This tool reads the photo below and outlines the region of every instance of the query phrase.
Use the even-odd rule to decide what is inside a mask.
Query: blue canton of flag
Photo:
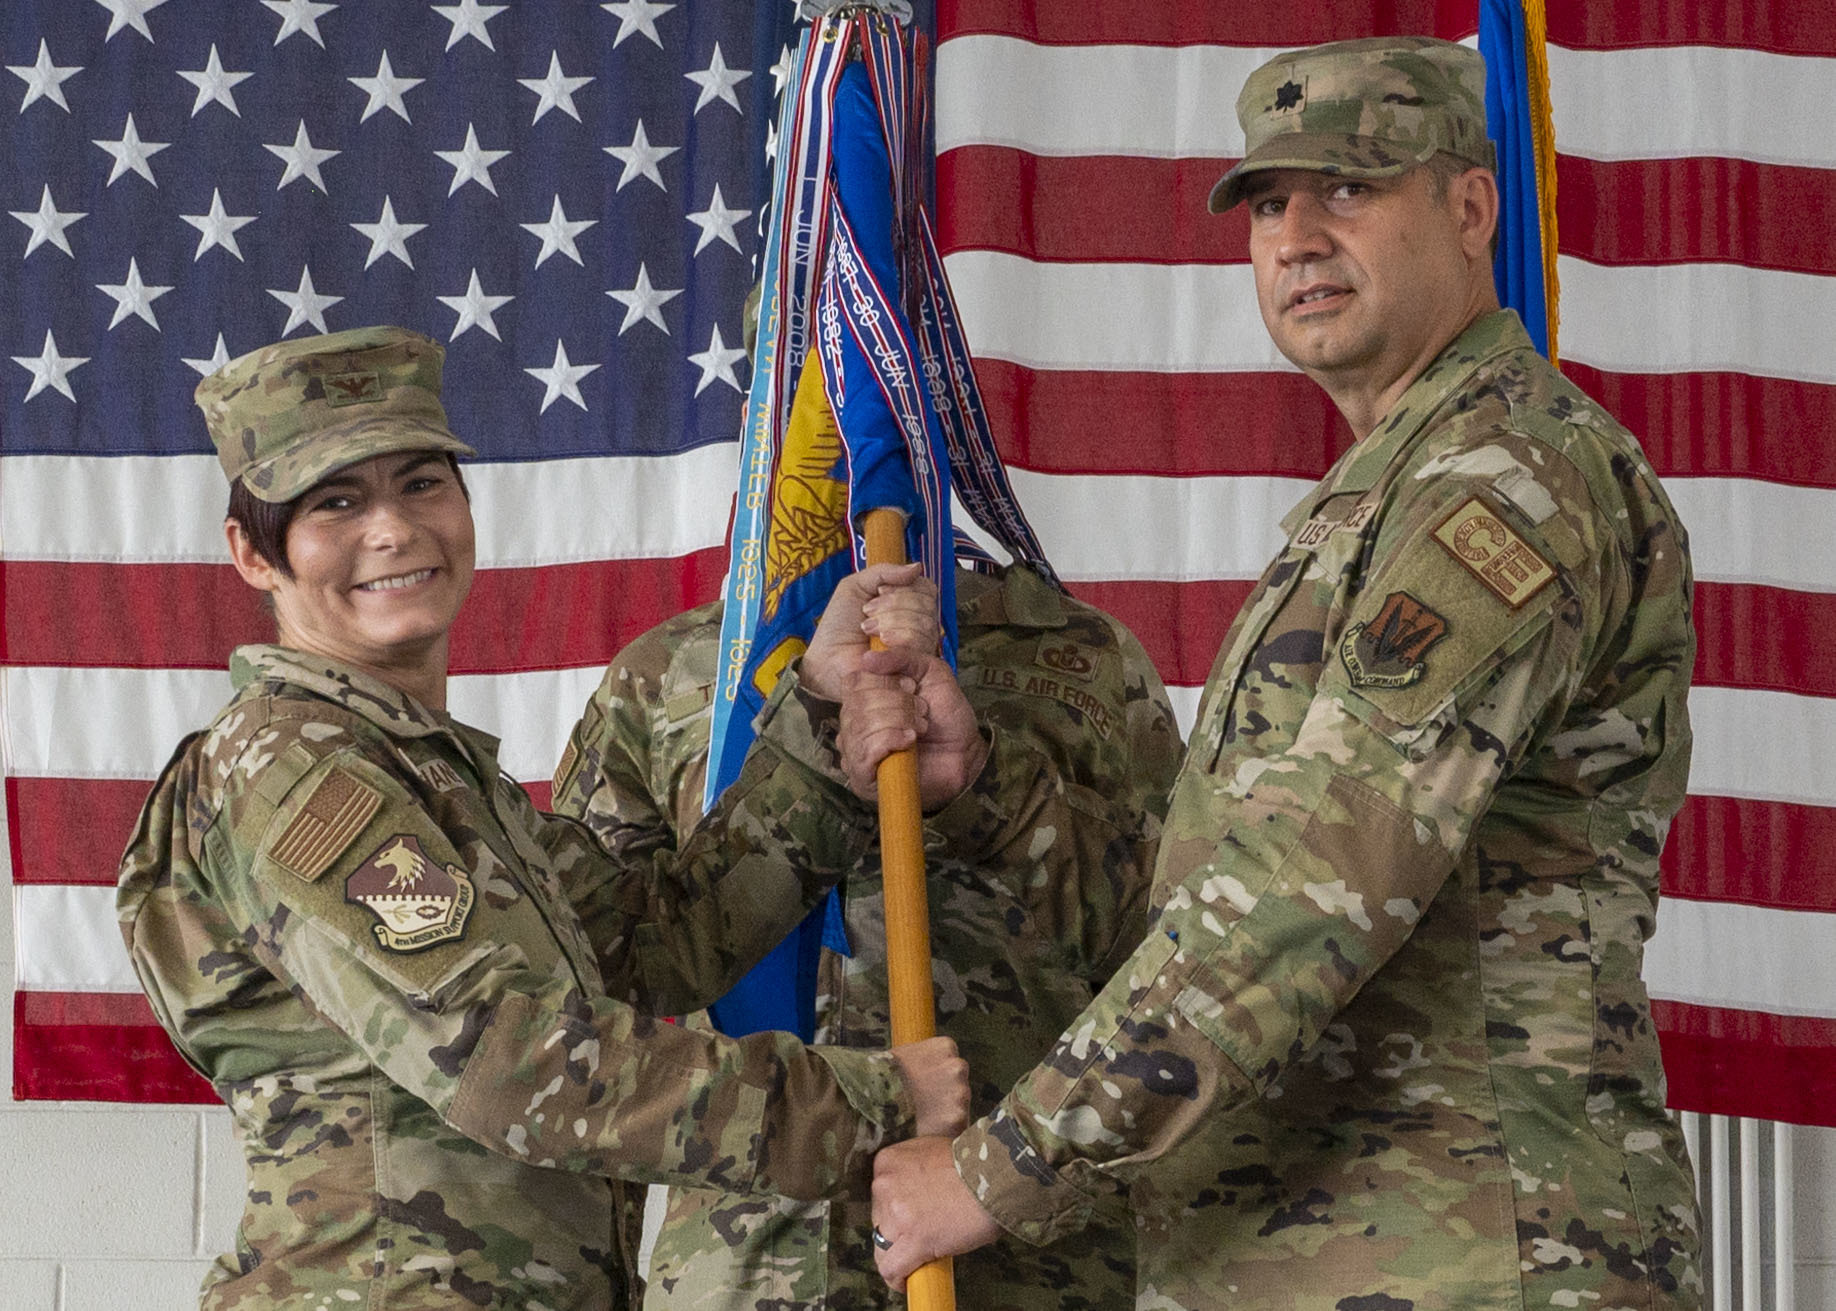
[[[198,378],[228,358],[280,337],[391,321],[448,341],[446,406],[485,461],[663,453],[736,438],[747,371],[740,312],[752,271],[773,86],[793,24],[792,6],[733,3],[327,3],[322,0],[8,0],[0,26],[17,109],[4,185],[15,245],[0,274],[8,350],[0,422],[7,453],[153,454],[209,449],[189,396]]]

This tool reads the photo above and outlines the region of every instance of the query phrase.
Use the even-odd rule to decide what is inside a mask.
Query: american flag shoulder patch
[[[269,857],[287,871],[308,882],[317,880],[354,840],[381,805],[382,793],[341,767],[334,767],[318,782],[305,803],[268,852]]]

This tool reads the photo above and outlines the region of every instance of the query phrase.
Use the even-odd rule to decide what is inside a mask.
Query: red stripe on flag
[[[718,546],[680,557],[619,560],[543,567],[481,571],[453,631],[452,674],[465,674],[602,665],[628,643],[666,619],[716,597],[725,575],[726,549]]]
[[[1077,475],[1255,475],[1318,479],[1351,443],[1350,432],[1322,389],[1301,374],[1267,372],[1168,373],[1048,370],[983,357],[974,366],[1004,461],[1037,472]]]
[[[1203,684],[1229,626],[1255,584],[1250,580],[1223,580],[1189,583],[1132,580],[1116,582],[1081,582],[1069,584],[1072,594],[1118,619],[1136,635],[1168,684],[1193,686]]]
[[[1651,1008],[1661,1041],[1668,1086],[1668,1105],[1676,1109],[1806,1124],[1828,1124],[1836,1098],[1836,1019],[1786,1016],[1694,1005],[1654,999]]]
[[[1824,275],[1836,274],[1836,245],[1828,237],[1836,227],[1836,170],[1770,164],[1720,157],[1605,162],[1563,154],[1557,158],[1557,211],[1560,252],[1608,265],[1719,262]]]
[[[1477,31],[1474,0],[1302,0],[1276,5],[1198,3],[1158,6],[1120,0],[939,0],[936,11],[939,40],[974,34],[1007,35],[1043,44],[1075,45],[1105,43],[1163,45],[1208,43],[1285,48],[1384,32],[1424,34],[1459,40]],[[1234,96],[1235,87],[1220,93]]]
[[[184,1063],[161,1028],[139,1024],[34,1023],[27,1019],[28,1003],[35,1004],[34,994],[20,993],[15,996],[14,1099],[91,1100],[149,1103],[214,1103],[219,1100],[209,1083]]]
[[[971,144],[942,153],[937,160],[938,188],[959,198],[939,221],[941,250],[987,249],[1048,261],[1133,262],[1158,264],[1245,263],[1248,259],[1248,212],[1241,206],[1221,216],[1207,212],[1207,198],[1214,183],[1237,162],[1234,158],[1150,158],[1106,155],[1042,156],[1009,147]],[[1077,196],[1077,205],[1064,204],[1065,196]]]
[[[1248,261],[1248,212],[1241,206],[1219,217],[1205,208],[1210,188],[1237,160],[1223,157],[1043,156],[1003,145],[956,146],[937,160],[939,184],[960,198],[940,219],[940,245],[943,250],[994,250],[1046,262],[1102,262],[1199,265],[1240,264]],[[1605,162],[1564,154],[1558,157],[1558,222],[1562,253],[1607,265],[1724,262],[1814,274],[1836,274],[1836,248],[1825,237],[1836,224],[1836,171],[1715,157]]]
[[[1693,617],[1699,641],[1694,681],[1697,686],[1722,686],[1781,691],[1818,696],[1836,696],[1836,649],[1828,639],[1836,629],[1836,594],[1806,592],[1761,585],[1701,582],[1697,587]]]
[[[52,561],[0,561],[0,662],[15,665],[107,666],[145,669],[225,667],[229,651],[243,643],[273,641],[274,625],[261,604],[261,594],[242,581],[230,565],[75,563]],[[178,613],[187,616],[184,623],[171,622]]]
[[[1700,685],[1774,690],[1836,697],[1836,648],[1821,638],[1836,629],[1836,594],[1805,592],[1760,585],[1703,582],[1696,593],[1696,622],[1700,640],[1695,680]],[[14,778],[6,782],[15,806],[12,839],[15,875],[21,882],[112,882],[114,867],[148,782]],[[1119,618],[1142,638],[1168,683],[1193,685],[1203,682],[1227,626],[1250,586],[1241,579],[1188,581],[1078,582],[1073,592]],[[615,650],[661,619],[699,602],[699,596],[655,602],[677,608],[663,612],[634,610],[601,617],[612,629],[595,640],[590,624],[570,625],[564,599],[543,595],[543,573],[522,570],[487,576],[503,585],[491,602],[501,615],[498,625],[465,624],[477,642],[498,641],[506,652],[535,637],[515,632],[516,615],[553,614],[561,641],[556,667],[589,667],[608,663]],[[14,595],[40,588],[44,596],[30,604],[49,608],[77,566],[22,564],[11,569]],[[186,633],[169,627],[155,630],[177,650],[135,650],[136,659],[183,667],[198,653]],[[1253,450],[1259,434],[1252,428],[1231,444],[1232,454],[1275,459],[1295,451]],[[483,663],[474,646],[469,653],[478,673],[517,669],[517,662]],[[1317,476],[1310,466],[1271,471],[1296,478]],[[183,574],[215,566],[168,566],[183,587]],[[519,600],[515,584],[536,584],[527,601]],[[80,804],[60,794],[65,787],[84,790]],[[1009,460],[1025,467],[1023,452],[1009,451]],[[1319,452],[1320,468],[1331,461]]]
[[[1263,475],[1318,478],[1350,443],[1349,433],[1323,390],[1299,373],[1252,371],[1204,373],[1050,370],[982,357],[975,366],[1003,458],[1019,468],[1060,474]],[[1562,372],[1638,436],[1659,475],[1744,477],[1811,487],[1836,488],[1836,443],[1807,440],[1808,433],[1836,432],[1836,386],[1732,373],[1633,374],[1608,372],[1565,359]]]
[[[1806,486],[1836,488],[1836,442],[1813,439],[1814,435],[1836,432],[1836,386],[1729,372],[1671,373],[1615,373],[1564,359],[1561,371],[1639,437],[1660,475],[1749,477]]]
[[[1684,45],[1745,47],[1789,55],[1836,56],[1836,8],[1828,4],[1744,4],[1700,3],[1695,0],[1666,0],[1656,4],[1548,4],[1546,36],[1551,43],[1570,48],[1603,50]]]
[[[19,884],[62,884],[113,885],[119,864],[152,780],[33,778],[8,777],[5,783],[9,818],[13,881]]]
[[[1662,890],[1665,895],[1793,910],[1836,912],[1836,809],[1781,802],[1767,802],[1722,796],[1690,795],[1676,818],[1662,856]]]
[[[274,630],[255,593],[228,564],[134,565],[16,560],[0,566],[7,647],[0,659],[14,665],[202,669],[223,668],[236,644],[273,641]],[[603,664],[622,646],[665,619],[714,597],[725,572],[725,548],[712,548],[681,557],[483,570],[477,573],[470,598],[453,629],[451,674],[492,673]],[[197,616],[196,623],[171,624],[172,612]]]

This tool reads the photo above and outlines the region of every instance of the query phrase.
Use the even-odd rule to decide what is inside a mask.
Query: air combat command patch
[[[1406,592],[1389,593],[1377,615],[1367,623],[1350,625],[1339,649],[1353,687],[1392,689],[1406,687],[1418,681],[1426,671],[1425,654],[1449,632],[1446,620]]]
[[[381,922],[372,927],[382,945],[403,953],[416,951],[461,937],[474,902],[474,884],[459,867],[433,863],[415,836],[402,834],[388,839],[347,878],[345,888],[345,901],[367,907]]]

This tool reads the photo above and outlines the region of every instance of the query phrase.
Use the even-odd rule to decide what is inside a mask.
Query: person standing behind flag
[[[368,328],[266,346],[207,377],[196,393],[232,489],[225,530],[234,567],[272,605],[278,642],[237,649],[230,665],[236,693],[208,731],[187,736],[152,791],[122,863],[116,905],[129,954],[159,1021],[232,1110],[250,1185],[236,1246],[205,1278],[206,1309],[363,1305],[376,1311],[478,1306],[604,1311],[623,1304],[607,1176],[696,1182],[815,1198],[863,1182],[870,1152],[914,1126],[965,1119],[967,1080],[947,1038],[882,1053],[810,1048],[782,1032],[735,1040],[658,1023],[654,1015],[706,1003],[768,949],[866,848],[868,824],[809,804],[810,784],[777,746],[797,707],[767,726],[739,781],[682,850],[612,862],[579,824],[539,813],[497,766],[497,741],[445,714],[449,630],[473,581],[474,523],[440,398],[442,347],[402,328]],[[591,948],[581,921],[616,926],[617,950]]]
[[[1111,845],[1144,842],[1157,832],[1182,747],[1161,679],[1136,639],[1111,617],[1069,597],[1027,568],[1013,565],[992,576],[959,568],[955,576],[964,734],[987,737],[1001,754],[1048,759],[1066,784],[1071,824],[1054,836],[1064,879],[1035,879],[1029,869],[994,871],[979,866],[979,843],[1004,822],[1000,810],[969,796],[971,812],[945,816],[958,840],[926,845],[939,1027],[969,1062],[975,1112],[985,1112],[1085,1006],[1143,932],[1148,871],[1104,858]],[[699,820],[721,623],[720,603],[710,603],[660,624],[615,655],[576,728],[555,780],[554,808],[584,821],[613,855],[644,861],[677,849]],[[867,1190],[812,1204],[674,1188],[650,1265],[645,1307],[740,1311],[789,1306],[861,1309],[897,1304],[873,1267]],[[1070,1242],[1039,1248],[1016,1241],[1001,1242],[957,1266],[957,1305],[965,1311],[1096,1311],[1132,1300],[1134,1238],[1118,1214]],[[773,696],[837,702],[868,642],[859,618],[888,645],[937,650],[936,590],[931,584],[874,598],[880,578],[908,577],[911,570],[870,569],[843,579],[821,623],[826,632]],[[884,1048],[891,1032],[879,862],[870,854],[840,884],[848,952],[823,949],[818,969],[816,1037],[850,1047]],[[635,1205],[626,1224],[635,1239]]]
[[[1660,852],[1689,775],[1692,579],[1686,535],[1636,440],[1536,354],[1516,315],[1498,308],[1489,259],[1498,210],[1479,55],[1453,43],[1402,37],[1340,43],[1279,55],[1251,75],[1236,103],[1248,151],[1211,193],[1214,212],[1246,202],[1259,309],[1277,346],[1328,392],[1358,440],[1283,523],[1289,539],[1235,619],[1209,683],[1156,851],[1153,929],[1095,1002],[990,1114],[954,1140],[893,1145],[876,1158],[875,1210],[888,1278],[1008,1232],[1041,1243],[1077,1233],[1098,1200],[1126,1194],[1137,1216],[1141,1307],[1417,1311],[1561,1307],[1691,1308],[1700,1305],[1699,1219],[1681,1133],[1671,1121],[1640,963],[1655,918]],[[864,687],[843,710],[845,761],[858,786],[876,754],[914,739],[907,694]],[[1022,817],[1007,846],[1017,863],[1059,813],[1050,769],[983,769],[975,790]],[[906,654],[869,655],[866,669],[920,679],[931,721],[950,714],[951,682]]]

